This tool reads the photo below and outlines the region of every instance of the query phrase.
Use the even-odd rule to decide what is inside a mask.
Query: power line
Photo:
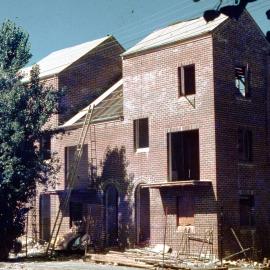
[[[194,21],[192,20],[191,19],[189,24],[188,21],[184,27],[179,27],[172,31],[167,32],[166,34],[160,35],[152,39],[149,39],[145,41],[141,41],[140,44],[149,43],[149,41],[153,41],[160,38],[161,37],[163,37],[163,40],[166,40],[168,36],[169,35],[173,33],[174,33],[181,28],[182,29],[184,29],[194,24]],[[106,48],[99,50],[98,54],[99,53],[103,52],[101,51],[106,51],[116,46],[115,42],[113,40],[112,42],[108,42]],[[192,28],[185,32],[185,34],[192,32],[195,32],[195,35],[200,32],[200,31],[204,26],[197,27],[197,26],[193,28]],[[73,63],[74,62],[69,62],[71,63],[67,63],[60,65],[59,65],[50,69],[42,70],[42,72],[46,72],[59,68],[59,67],[69,65]],[[249,10],[256,11],[265,7],[268,5],[259,6],[259,8],[257,4],[256,8]],[[72,67],[72,69],[83,65],[87,65],[87,63],[81,63],[83,64],[79,64]],[[148,47],[146,46],[141,46],[140,49],[140,51]],[[126,41],[126,42],[130,42],[136,40],[137,40],[137,38],[135,39]],[[215,20],[216,22],[223,19],[221,19],[220,17]],[[178,35],[176,34],[170,37],[171,38],[175,37]],[[154,44],[153,43],[151,47],[153,47],[156,45]],[[161,44],[164,45],[166,45],[166,43]],[[195,13],[198,14],[198,13],[199,12]],[[193,17],[195,15],[194,13]]]

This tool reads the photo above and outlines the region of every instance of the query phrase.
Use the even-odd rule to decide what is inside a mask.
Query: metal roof
[[[187,21],[180,22],[161,29],[155,31],[146,37],[134,46],[127,50],[126,52],[122,54],[123,56],[150,49],[153,48],[158,47],[169,44],[189,38],[213,31],[213,30],[228,18],[228,17],[224,15],[220,15],[218,18],[213,21],[207,23],[203,17],[198,18]]]
[[[61,126],[60,128],[66,128],[75,126],[83,124],[86,115],[89,109],[89,106],[94,107],[92,118],[92,122],[95,123],[105,121],[113,120],[121,118],[123,115],[123,83],[122,78],[110,88],[106,91],[89,105],[79,112],[73,117]]]
[[[58,74],[76,61],[83,56],[98,46],[103,42],[113,36],[107,36],[102,38],[91,41],[74,46],[63,49],[50,53],[50,54],[36,63],[39,65],[40,71],[40,78],[46,77]],[[22,69],[21,71],[24,76],[24,81],[28,81],[30,74],[31,67],[27,67]]]

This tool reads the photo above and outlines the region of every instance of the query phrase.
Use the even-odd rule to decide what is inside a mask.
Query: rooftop
[[[86,107],[80,111],[73,117],[61,126],[60,128],[71,128],[79,126],[83,124],[86,115],[88,111],[90,106],[94,108],[92,118],[92,123],[96,123],[106,121],[110,121],[122,118],[123,116],[123,83],[122,79],[121,79],[106,91],[90,104]]]
[[[59,73],[64,70],[80,58],[94,49],[106,40],[113,36],[107,36],[102,38],[91,41],[74,46],[59,50],[51,53],[47,56],[36,63],[39,65],[40,71],[40,78],[48,77]],[[27,67],[21,70],[24,76],[25,81],[29,80],[30,72],[32,65],[31,67]]]
[[[150,34],[134,46],[127,50],[123,55],[127,55],[151,49],[173,43],[179,41],[198,36],[203,34],[212,32],[215,28],[225,21],[228,17],[224,15],[220,15],[218,18],[213,21],[207,23],[202,16],[198,18],[186,21],[179,22],[164,28],[157,30]]]

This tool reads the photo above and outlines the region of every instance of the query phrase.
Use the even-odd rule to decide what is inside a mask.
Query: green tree
[[[51,115],[57,112],[59,99],[63,92],[49,87],[45,87],[39,80],[39,69],[36,65],[31,71],[30,80],[26,83],[22,81],[22,75],[20,75],[20,69],[25,66],[31,57],[30,50],[29,37],[27,33],[10,21],[5,21],[0,28],[0,233],[0,260],[6,259],[11,248],[14,240],[23,233],[24,228],[25,214],[27,211],[27,203],[35,194],[36,186],[37,182],[46,182],[50,174],[54,174],[52,163],[42,160],[42,156],[36,142],[47,132],[43,128]]]

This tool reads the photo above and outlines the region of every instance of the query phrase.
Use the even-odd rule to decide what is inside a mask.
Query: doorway
[[[106,188],[105,193],[105,219],[106,239],[106,245],[109,246],[114,246],[118,245],[118,203],[119,197],[117,189],[112,185],[110,185]]]
[[[50,237],[51,229],[51,208],[50,195],[48,194],[41,194],[40,197],[40,204],[39,206],[40,210],[39,214],[40,212],[40,239],[43,241],[49,241]]]
[[[149,188],[143,188],[139,185],[136,190],[135,197],[136,213],[135,211],[136,229],[136,233],[137,243],[140,244],[145,243],[149,243],[150,237],[150,197]]]

